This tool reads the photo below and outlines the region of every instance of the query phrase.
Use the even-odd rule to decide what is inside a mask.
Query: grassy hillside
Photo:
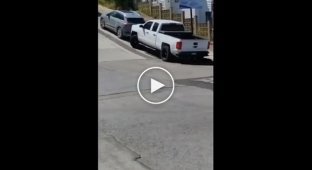
[[[133,4],[132,0],[101,0],[97,1],[100,2],[98,3],[108,8],[115,9],[131,9],[133,5]]]
[[[112,0],[111,2],[106,0],[98,0],[99,4],[101,4],[101,5],[111,9],[115,9],[115,4]]]

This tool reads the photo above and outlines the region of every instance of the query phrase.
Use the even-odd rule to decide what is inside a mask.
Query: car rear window
[[[115,17],[121,20],[124,20],[124,16],[122,14],[118,13],[116,13]]]
[[[184,26],[181,24],[169,23],[171,24],[162,24],[161,31],[184,31]]]
[[[136,24],[140,24],[145,23],[144,19],[142,18],[127,18],[128,23]]]

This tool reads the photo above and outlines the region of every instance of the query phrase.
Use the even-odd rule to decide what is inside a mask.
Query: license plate
[[[196,53],[191,53],[191,55],[196,55]]]

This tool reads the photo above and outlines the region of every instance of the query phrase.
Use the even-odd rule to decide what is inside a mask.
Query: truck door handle
[[[156,36],[156,34],[153,34],[153,36]]]

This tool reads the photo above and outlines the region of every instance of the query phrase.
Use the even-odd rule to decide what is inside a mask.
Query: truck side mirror
[[[143,28],[143,25],[139,25],[140,28]]]

